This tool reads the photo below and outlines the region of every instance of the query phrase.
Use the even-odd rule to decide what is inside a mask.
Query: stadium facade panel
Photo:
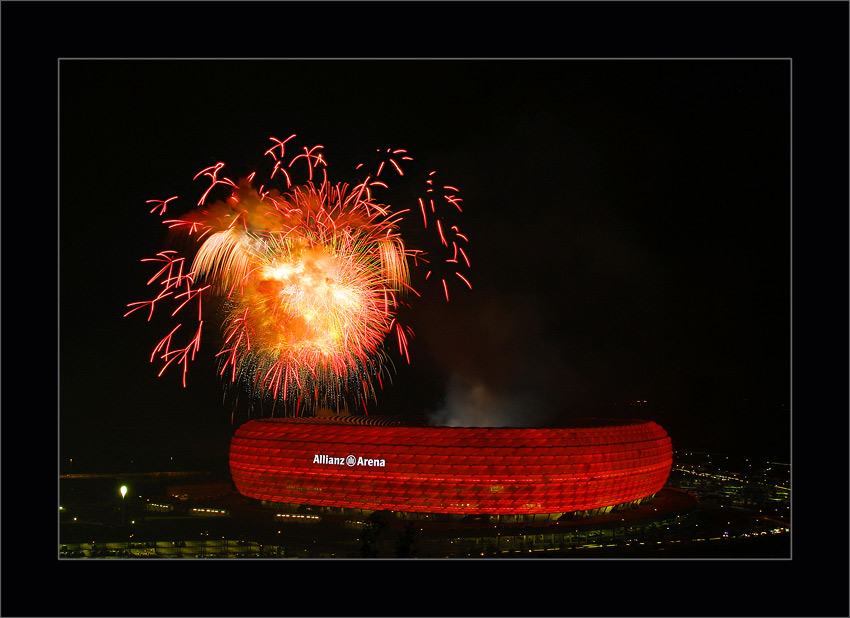
[[[270,502],[360,509],[459,514],[523,514],[576,512],[625,504],[654,495],[666,484],[672,465],[672,444],[665,430],[654,422],[638,420],[582,420],[565,427],[542,428],[426,426],[369,417],[335,417],[250,420],[237,429],[230,445],[230,469],[236,489],[246,497]]]

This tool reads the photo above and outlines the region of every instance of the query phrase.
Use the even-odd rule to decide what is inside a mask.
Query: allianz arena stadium
[[[581,419],[564,426],[548,428],[433,426],[392,417],[340,416],[252,420],[239,427],[232,438],[229,458],[232,478],[239,493],[249,498],[273,504],[464,515],[523,515],[604,512],[649,500],[666,484],[672,465],[672,443],[664,429],[654,422],[634,419]]]

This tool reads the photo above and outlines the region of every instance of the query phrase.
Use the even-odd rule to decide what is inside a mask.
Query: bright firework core
[[[369,367],[392,323],[398,296],[408,284],[404,246],[391,225],[378,221],[379,209],[363,199],[346,199],[344,187],[324,185],[320,193],[311,183],[282,198],[273,198],[273,211],[263,201],[232,199],[233,211],[224,217],[229,227],[210,236],[200,247],[191,269],[203,277],[214,275],[218,292],[229,298],[224,341],[232,346],[225,353],[233,381],[240,365],[250,365],[260,383],[276,397],[281,389],[301,389],[303,382],[315,382],[314,388],[341,380],[345,381]],[[263,215],[245,218],[265,223],[267,228],[250,230],[232,225],[244,214],[246,201],[263,209]],[[350,223],[355,216],[359,221],[356,227]]]
[[[259,183],[254,172],[237,183],[219,175],[223,162],[196,174],[213,180],[194,209],[181,218],[162,221],[173,230],[184,231],[199,244],[190,268],[175,250],[164,251],[152,260],[166,263],[147,284],[158,281],[163,288],[153,300],[130,304],[131,312],[154,305],[168,297],[181,303],[171,315],[175,315],[191,300],[198,297],[198,328],[187,347],[175,347],[172,338],[181,323],[155,347],[151,362],[158,354],[165,368],[175,360],[184,365],[184,386],[187,364],[199,349],[203,324],[201,293],[207,292],[220,312],[222,344],[217,354],[221,376],[250,390],[253,395],[288,402],[293,412],[355,403],[365,408],[367,399],[374,399],[373,377],[379,382],[389,360],[383,345],[390,334],[409,363],[407,344],[412,331],[398,321],[397,312],[411,288],[409,259],[428,264],[427,280],[439,267],[451,269],[469,287],[469,282],[456,268],[470,265],[464,247],[467,239],[455,225],[448,225],[436,208],[432,172],[427,181],[426,198],[417,198],[422,224],[437,233],[436,246],[452,257],[435,260],[421,249],[407,250],[401,231],[409,208],[399,211],[375,201],[373,192],[388,185],[377,177],[386,169],[404,176],[398,160],[411,160],[400,150],[387,150],[389,166],[380,161],[376,174],[353,186],[329,183],[319,145],[308,149],[285,164],[285,145],[294,135],[265,152],[275,160],[271,176],[286,179],[283,191]],[[309,179],[294,187],[288,169],[301,158],[306,162]],[[230,195],[207,206],[206,200],[215,186],[229,187]],[[151,200],[162,216],[173,197],[168,200]],[[445,201],[460,211],[457,195],[442,195]],[[436,276],[448,301],[448,287],[444,273]],[[316,183],[312,175],[321,166],[323,181]]]

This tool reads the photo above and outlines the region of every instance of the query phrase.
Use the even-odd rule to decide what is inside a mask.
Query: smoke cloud
[[[428,414],[432,423],[451,426],[539,426],[575,415],[584,391],[579,375],[566,361],[567,351],[552,337],[547,337],[547,322],[541,315],[538,303],[517,297],[486,305],[478,305],[466,312],[459,309],[454,316],[456,327],[449,332],[443,330],[445,344],[435,350],[447,378],[442,404]]]
[[[452,376],[449,381],[444,406],[431,415],[431,421],[437,425],[474,427],[525,426],[538,424],[541,417],[546,417],[546,411],[535,407],[535,401],[518,393],[500,393],[495,391],[479,379],[459,376]]]

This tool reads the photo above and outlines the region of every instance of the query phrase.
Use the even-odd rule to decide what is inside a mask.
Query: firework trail
[[[399,320],[399,309],[419,294],[411,285],[411,268],[427,270],[423,281],[438,282],[439,292],[448,302],[453,285],[469,286],[468,238],[448,218],[462,211],[458,188],[437,183],[434,171],[424,179],[423,195],[411,195],[402,210],[377,201],[377,192],[389,190],[388,177],[405,178],[403,166],[413,159],[402,149],[378,150],[374,170],[356,183],[330,183],[322,146],[305,147],[289,156],[293,135],[284,140],[271,137],[272,145],[264,154],[271,170],[266,180],[259,179],[256,170],[237,182],[226,176],[223,161],[198,172],[193,178],[206,186],[192,210],[177,218],[165,218],[178,196],[147,202],[170,230],[190,240],[191,259],[170,248],[141,261],[154,263],[158,270],[146,283],[158,291],[151,300],[129,303],[125,316],[144,310],[149,321],[158,307],[168,304],[172,316],[192,315],[188,344],[176,343],[184,322],[179,322],[155,347],[149,360],[163,363],[159,376],[172,364],[182,365],[184,387],[188,366],[200,349],[205,322],[204,309],[211,307],[220,326],[216,356],[224,383],[246,388],[254,396],[284,403],[288,414],[303,414],[324,407],[367,407],[391,362],[388,343],[409,363],[408,345],[414,331]],[[406,232],[412,226],[430,232],[432,249],[407,247]]]

